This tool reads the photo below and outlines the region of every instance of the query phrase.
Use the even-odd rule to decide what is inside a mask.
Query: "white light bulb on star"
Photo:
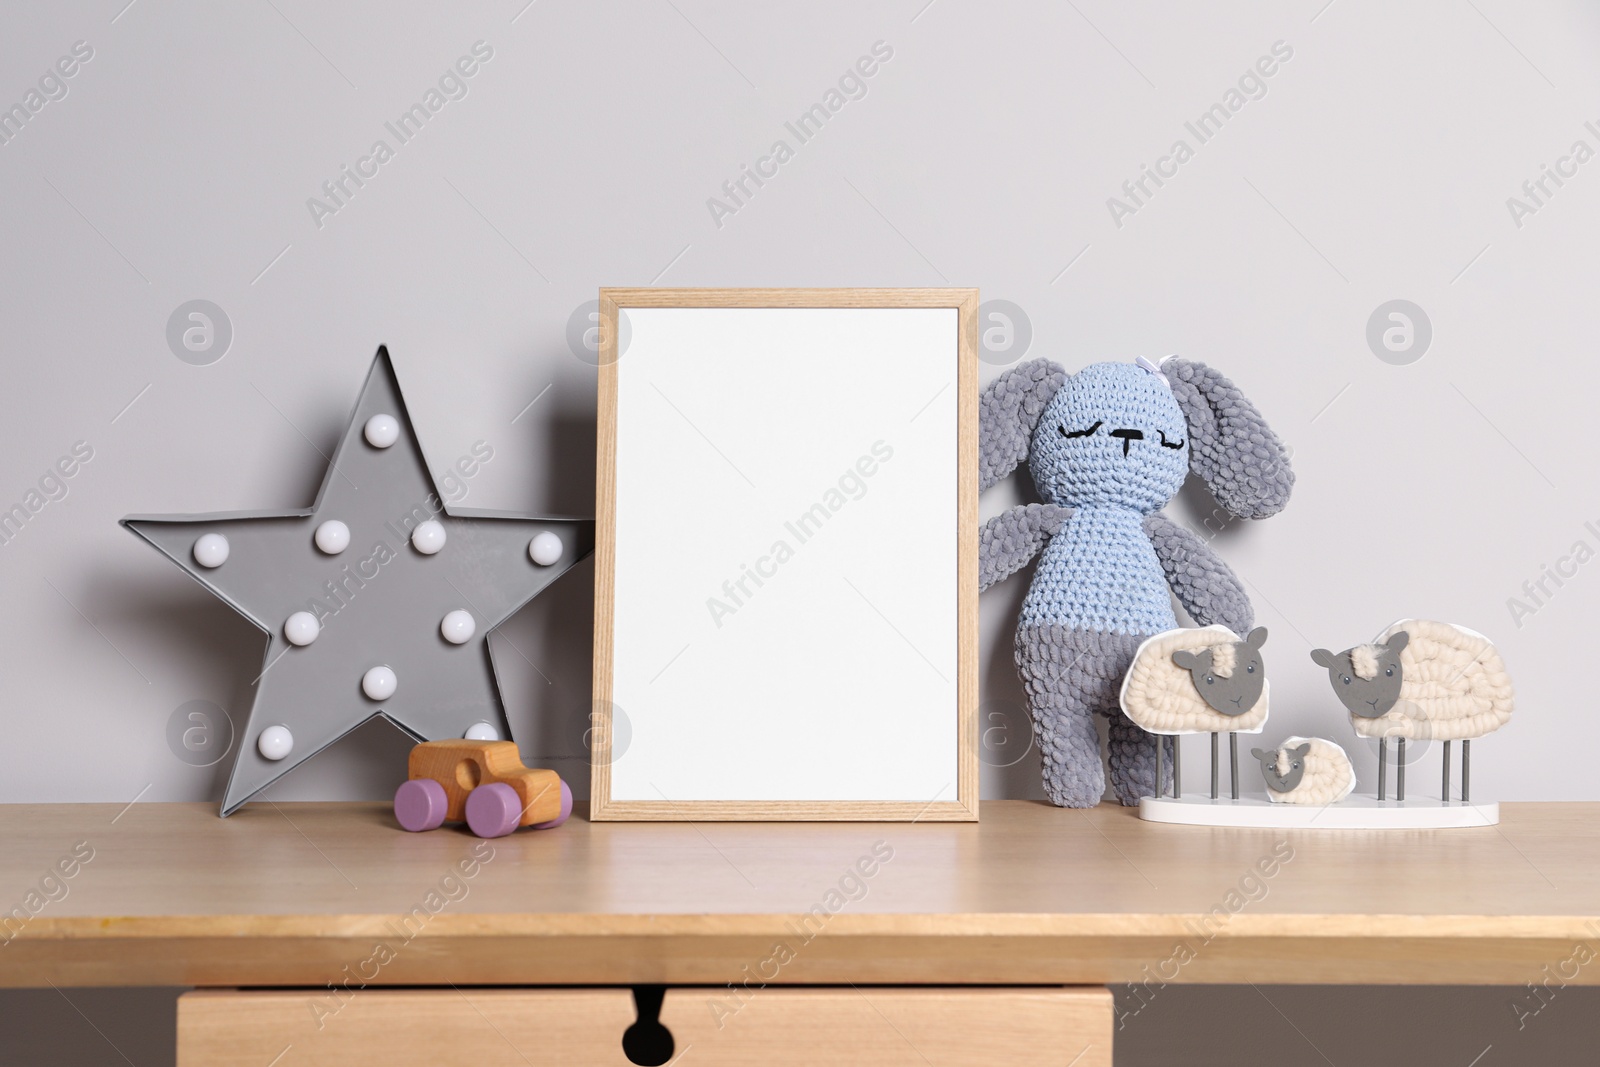
[[[538,534],[530,541],[529,554],[533,562],[542,566],[549,566],[557,562],[561,557],[563,547],[561,539],[552,532],[546,531]]]
[[[400,425],[394,416],[386,414],[376,414],[366,421],[363,432],[366,441],[375,448],[386,449],[398,440]]]
[[[193,555],[196,562],[201,566],[211,569],[221,566],[229,558],[230,546],[226,536],[215,533],[207,533],[198,538],[193,547]]]
[[[435,520],[426,520],[418,525],[413,531],[411,540],[414,548],[419,552],[426,555],[435,554],[443,548],[447,538],[443,525]]]
[[[307,646],[314,642],[320,633],[320,623],[312,613],[305,611],[297,611],[288,616],[284,626],[284,633],[287,640],[295,646]]]
[[[264,758],[274,761],[282,760],[293,751],[293,735],[285,726],[275,725],[266,728],[258,737],[257,747],[259,752]]]
[[[465,643],[475,635],[476,624],[472,615],[467,610],[457,609],[446,613],[441,622],[441,633],[445,640],[457,645]]]
[[[351,538],[349,527],[342,521],[330,519],[320,524],[315,531],[314,540],[317,548],[324,553],[334,555],[341,553],[349,546]]]
[[[364,695],[375,701],[383,701],[393,696],[397,688],[397,677],[394,671],[387,666],[377,666],[368,670],[363,676],[361,684]]]

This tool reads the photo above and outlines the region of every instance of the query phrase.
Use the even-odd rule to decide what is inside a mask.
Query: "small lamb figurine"
[[[1321,648],[1310,653],[1315,662],[1328,669],[1331,686],[1349,712],[1357,735],[1380,739],[1379,799],[1385,799],[1386,738],[1398,737],[1397,799],[1404,800],[1404,746],[1407,739],[1436,739],[1444,741],[1443,798],[1449,800],[1450,741],[1462,739],[1462,800],[1470,799],[1470,740],[1487,735],[1506,724],[1514,709],[1514,691],[1498,651],[1485,636],[1461,626],[1428,620],[1406,619],[1391,625],[1373,644],[1359,645],[1336,654]]]
[[[1274,803],[1324,806],[1346,799],[1354,789],[1355,779],[1352,766],[1344,750],[1334,742],[1319,738],[1298,737],[1289,737],[1278,749],[1267,751],[1257,748],[1250,751],[1260,762],[1269,800]]]
[[[1120,703],[1131,722],[1151,734],[1211,733],[1213,738],[1212,795],[1217,798],[1217,734],[1229,733],[1235,800],[1238,795],[1237,766],[1237,732],[1259,733],[1268,717],[1268,691],[1261,651],[1268,635],[1265,627],[1256,627],[1243,640],[1225,626],[1215,625],[1197,628],[1176,628],[1146,639],[1137,650],[1119,693]]]

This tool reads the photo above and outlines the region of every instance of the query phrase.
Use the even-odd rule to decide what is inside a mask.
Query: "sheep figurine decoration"
[[[1260,762],[1269,801],[1275,803],[1324,806],[1339,802],[1350,795],[1356,783],[1352,766],[1346,752],[1329,739],[1296,737],[1289,738],[1274,750],[1252,749],[1252,755]]]
[[[1269,715],[1269,690],[1261,651],[1268,635],[1265,627],[1257,627],[1242,639],[1226,627],[1215,625],[1198,628],[1176,628],[1146,639],[1137,650],[1119,693],[1120,705],[1133,724],[1155,735],[1212,734],[1211,797],[1218,798],[1218,737],[1221,732],[1229,733],[1233,799],[1239,799],[1237,733],[1260,733]],[[1177,758],[1179,749],[1174,741],[1174,793],[1181,796],[1181,772]],[[1164,791],[1160,769],[1161,753],[1158,748],[1157,797]]]
[[[1405,745],[1407,740],[1432,739],[1444,741],[1442,799],[1449,800],[1451,741],[1462,740],[1462,801],[1470,800],[1470,742],[1506,725],[1514,709],[1514,691],[1497,648],[1484,635],[1457,625],[1427,620],[1407,619],[1394,623],[1373,642],[1335,653],[1319,648],[1310,653],[1315,663],[1327,669],[1333,690],[1347,710],[1357,735],[1379,739],[1379,801],[1386,798],[1387,738],[1398,738],[1396,800],[1405,800]]]
[[[1220,624],[1237,635],[1253,628],[1253,608],[1237,577],[1203,540],[1160,512],[1193,473],[1233,517],[1256,519],[1273,515],[1286,505],[1293,483],[1287,450],[1231,380],[1201,362],[1169,357],[1159,365],[1147,361],[1094,363],[1072,374],[1048,359],[1020,363],[986,385],[979,401],[979,487],[986,490],[1026,462],[1041,502],[1017,506],[989,520],[980,532],[979,585],[987,589],[1039,557],[1016,630],[1015,655],[1038,739],[1046,794],[1057,806],[1090,807],[1099,802],[1106,786],[1095,715],[1109,717],[1111,785],[1118,800],[1130,806],[1158,792],[1155,763],[1158,744],[1171,752],[1171,741],[1158,740],[1130,720],[1119,705],[1119,688],[1143,639],[1176,628],[1173,595],[1199,627]]]

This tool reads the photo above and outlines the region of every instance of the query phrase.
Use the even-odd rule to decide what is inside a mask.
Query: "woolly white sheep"
[[[1353,769],[1345,751],[1331,740],[1304,737],[1291,737],[1275,750],[1252,749],[1252,754],[1260,761],[1269,800],[1274,803],[1324,806],[1347,798],[1356,786]]]
[[[1322,648],[1312,651],[1313,660],[1328,670],[1332,688],[1349,711],[1355,732],[1362,737],[1448,740],[1482,738],[1509,721],[1514,705],[1513,689],[1498,651],[1486,637],[1463,627],[1429,620],[1406,619],[1392,625],[1373,644],[1361,645],[1336,654]]]
[[[1121,688],[1121,706],[1131,721],[1148,732],[1156,734],[1260,732],[1268,716],[1268,688],[1259,651],[1268,633],[1259,626],[1244,640],[1224,626],[1173,629],[1147,638],[1139,647]]]
[[[1211,796],[1218,798],[1218,734],[1228,732],[1234,799],[1238,798],[1237,733],[1260,732],[1268,715],[1268,689],[1261,653],[1268,632],[1259,626],[1243,639],[1222,625],[1195,628],[1178,628],[1149,637],[1139,647],[1121,686],[1120,704],[1130,720],[1148,732],[1160,735],[1209,732],[1212,737]],[[1181,797],[1178,742],[1173,743],[1174,794]],[[1160,757],[1164,743],[1157,743],[1157,796],[1165,794]]]
[[[1503,727],[1515,709],[1512,686],[1498,651],[1484,635],[1457,625],[1427,620],[1406,619],[1391,625],[1375,642],[1336,653],[1317,648],[1311,654],[1314,661],[1327,669],[1335,693],[1348,710],[1357,735],[1379,739],[1378,800],[1386,799],[1387,738],[1398,738],[1397,799],[1405,800],[1405,746],[1408,739],[1435,739],[1444,741],[1441,798],[1450,799],[1450,748],[1452,740],[1462,740],[1462,802],[1470,800],[1470,741]]]

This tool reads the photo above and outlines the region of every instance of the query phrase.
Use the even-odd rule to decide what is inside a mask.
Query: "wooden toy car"
[[[408,779],[395,793],[394,812],[403,829],[418,832],[435,829],[446,821],[464,821],[478,837],[493,838],[507,835],[522,825],[544,830],[561,825],[571,814],[573,799],[570,787],[552,770],[525,768],[515,743],[508,741],[446,740],[420,743],[409,753]]]

